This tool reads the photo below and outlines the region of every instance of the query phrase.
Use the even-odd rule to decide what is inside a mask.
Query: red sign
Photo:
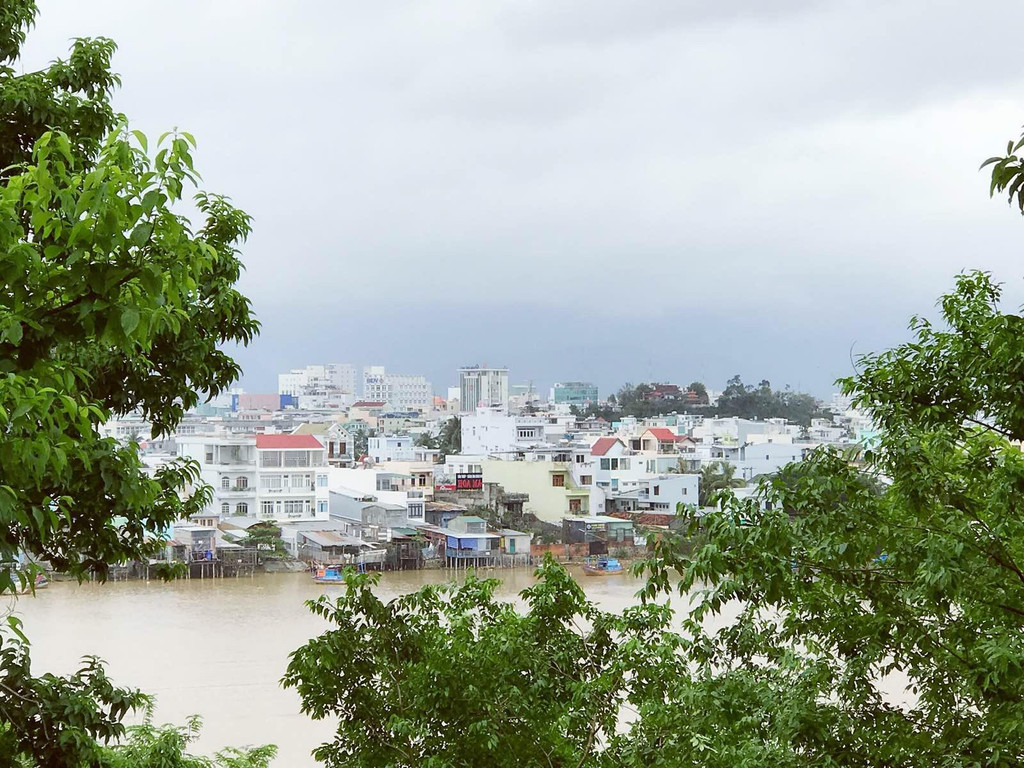
[[[482,474],[476,473],[456,473],[456,490],[482,490],[483,486],[483,478]]]

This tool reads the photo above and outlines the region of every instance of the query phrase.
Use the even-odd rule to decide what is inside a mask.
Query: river
[[[22,618],[32,645],[33,671],[63,674],[74,671],[83,655],[96,655],[105,660],[114,683],[139,688],[157,697],[155,721],[182,724],[188,715],[201,714],[205,726],[192,751],[207,754],[220,747],[272,743],[280,747],[275,766],[315,766],[310,751],[333,735],[330,723],[315,722],[300,713],[297,693],[278,686],[290,652],[329,626],[306,609],[304,601],[340,588],[314,584],[307,574],[261,574],[249,577],[164,583],[139,581],[98,584],[53,583],[35,596],[19,597],[13,610]],[[639,582],[628,575],[602,578],[583,578],[578,566],[570,566],[592,601],[605,610],[619,611],[634,603]],[[447,571],[430,570],[384,573],[377,592],[385,599],[452,577]],[[534,581],[530,569],[492,571],[504,581],[497,594],[511,598]]]

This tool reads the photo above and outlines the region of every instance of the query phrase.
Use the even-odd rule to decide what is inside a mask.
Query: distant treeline
[[[673,413],[680,413],[751,419],[784,418],[793,423],[809,426],[811,419],[828,416],[820,401],[807,393],[795,392],[790,389],[774,390],[769,381],[763,380],[756,386],[744,384],[739,375],[731,378],[715,405],[709,405],[706,386],[700,382],[692,382],[686,390],[653,383],[626,384],[606,400],[575,411],[577,415],[604,418],[609,421],[619,420],[624,416],[647,418]]]

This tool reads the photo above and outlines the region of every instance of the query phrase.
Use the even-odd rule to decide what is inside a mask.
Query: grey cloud
[[[115,64],[125,78],[117,105],[151,134],[177,124],[195,132],[206,185],[231,196],[256,218],[242,284],[265,319],[264,337],[243,354],[254,386],[270,386],[277,366],[378,354],[392,367],[428,372],[436,382],[475,355],[516,365],[515,378],[591,376],[606,384],[650,374],[687,376],[692,366],[720,379],[737,372],[823,389],[847,364],[850,343],[900,338],[909,314],[928,311],[959,269],[979,265],[1018,286],[1021,220],[988,199],[978,161],[1001,148],[1024,119],[1024,70],[1012,45],[992,45],[992,31],[1022,26],[1024,6],[1010,1],[982,3],[789,0],[785,2],[478,2],[447,0],[402,3],[217,1],[49,1],[31,35],[26,67],[58,55],[72,35],[107,34],[121,44]]]

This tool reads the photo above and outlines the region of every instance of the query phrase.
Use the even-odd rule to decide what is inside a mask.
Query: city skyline
[[[919,2],[872,6],[804,1],[705,8],[662,0],[641,5],[432,2],[397,14],[375,4],[309,2],[300,5],[184,0],[154,26],[151,4],[109,0],[86,4],[55,0],[46,4],[18,65],[28,71],[64,51],[71,36],[104,35],[119,42],[112,67],[125,76],[113,104],[153,137],[177,125],[196,134],[205,187],[227,194],[255,219],[240,284],[263,324],[263,335],[238,355],[248,390],[269,390],[276,372],[320,358],[375,360],[391,368],[420,371],[438,386],[455,383],[449,372],[473,358],[509,366],[516,380],[590,379],[607,391],[628,378],[725,380],[734,373],[827,395],[833,379],[851,372],[850,356],[902,342],[909,317],[934,314],[935,302],[962,268],[983,267],[1008,284],[1009,307],[1024,299],[1016,255],[1021,221],[992,200],[979,162],[1002,149],[1023,119],[1010,97],[1024,82],[1012,49],[991,45],[982,31],[1024,23],[1024,7],[1011,3],[938,5]],[[304,135],[290,158],[275,152],[297,123]]]

